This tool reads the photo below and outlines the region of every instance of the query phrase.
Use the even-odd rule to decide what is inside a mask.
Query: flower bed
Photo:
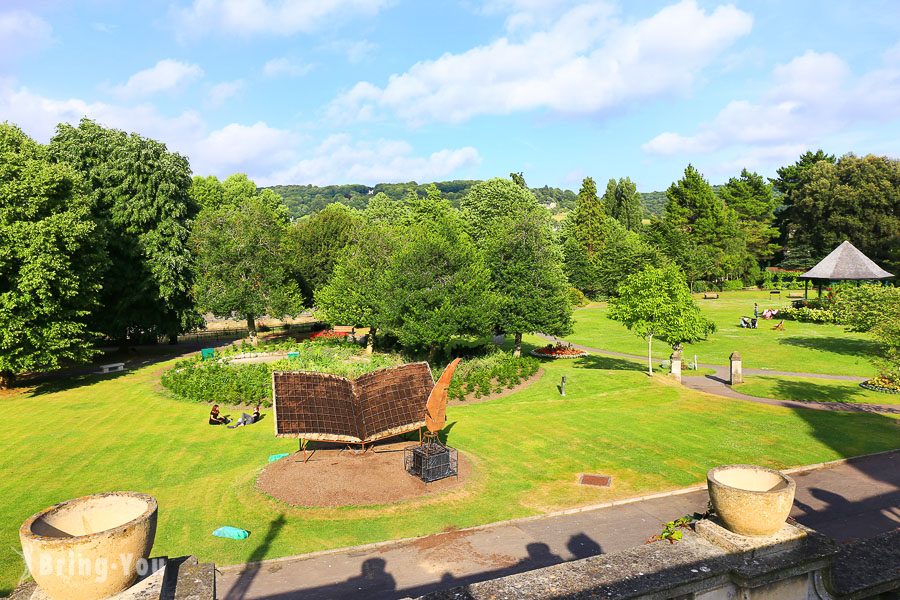
[[[547,346],[535,349],[530,352],[531,355],[541,358],[560,359],[569,359],[587,356],[588,352],[574,348],[571,344],[565,345],[558,342],[556,345],[548,344]]]
[[[892,394],[900,394],[900,384],[884,376],[877,376],[861,383],[859,387],[878,392]]]
[[[351,333],[347,332],[340,332],[333,330],[322,330],[311,335],[309,339],[342,339],[347,337]]]

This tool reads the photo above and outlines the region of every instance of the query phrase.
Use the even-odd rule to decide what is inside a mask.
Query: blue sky
[[[730,3],[706,1],[429,0],[0,0],[0,120],[10,120],[40,141],[48,141],[56,124],[89,115],[104,124],[154,137],[188,156],[196,174],[246,172],[260,184],[335,183],[486,178],[523,170],[529,184],[577,188],[582,178],[632,177],[642,191],[665,189],[691,161],[715,184],[748,168],[769,175],[807,149],[900,156],[900,9],[895,0],[856,2],[760,0]]]

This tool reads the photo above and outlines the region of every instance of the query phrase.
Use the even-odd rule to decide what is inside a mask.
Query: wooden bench
[[[703,298],[704,299],[717,299],[719,298],[719,294],[717,293],[704,293]]]
[[[803,298],[804,296],[805,295],[801,292],[792,292],[787,295],[788,298]]]
[[[770,294],[779,294],[782,292],[779,290],[772,290],[771,289]]]
[[[121,362],[122,363],[113,363],[100,366],[99,374],[105,374],[115,372],[124,371],[125,363]]]
[[[355,327],[351,326],[334,326],[332,330],[336,333],[345,333],[349,334],[355,332]]]

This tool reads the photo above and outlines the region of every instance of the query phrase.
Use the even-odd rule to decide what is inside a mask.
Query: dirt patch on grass
[[[360,506],[389,504],[455,489],[465,484],[472,472],[471,462],[460,452],[459,457],[459,477],[451,477],[427,484],[407,473],[404,468],[404,448],[416,444],[408,441],[381,445],[362,454],[333,448],[319,449],[305,462],[301,451],[267,465],[257,479],[257,488],[267,495],[295,506],[316,507]]]
[[[510,388],[505,389],[498,393],[491,394],[477,398],[474,392],[466,396],[464,400],[453,399],[447,403],[451,406],[458,406],[474,404],[498,399],[520,391],[528,387],[539,380],[544,375],[544,371],[541,367],[535,374],[528,378],[519,382],[518,384]],[[496,381],[492,381],[492,386],[496,385]]]

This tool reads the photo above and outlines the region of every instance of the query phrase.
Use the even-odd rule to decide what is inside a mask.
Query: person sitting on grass
[[[260,418],[260,404],[257,405],[252,415],[245,413],[244,412],[235,424],[227,427],[233,429],[245,425],[249,425],[257,422]]]
[[[230,421],[227,416],[220,415],[219,406],[218,404],[214,404],[211,410],[209,417],[209,425],[219,425],[226,424]]]

